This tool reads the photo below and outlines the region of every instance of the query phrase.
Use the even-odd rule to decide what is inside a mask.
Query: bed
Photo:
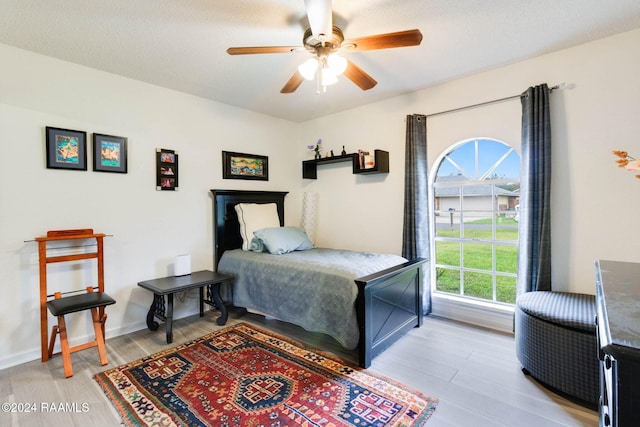
[[[288,192],[226,190],[212,189],[214,220],[214,263],[216,270],[234,276],[233,305],[300,326],[310,331],[326,333],[334,338],[348,350],[357,349],[358,363],[363,368],[369,367],[372,359],[413,328],[422,326],[422,269],[425,259],[407,260],[399,256],[318,248],[305,248],[284,254],[258,253],[248,249],[244,218],[239,222],[236,205],[244,206],[273,207],[280,227],[273,227],[278,231],[293,227],[284,227],[284,199]]]

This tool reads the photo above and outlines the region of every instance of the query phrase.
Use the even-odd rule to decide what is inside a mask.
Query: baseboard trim
[[[33,349],[19,354],[11,355],[12,356],[0,360],[0,370],[12,367],[21,364],[41,359],[41,348],[35,348]],[[130,324],[105,330],[105,336],[107,340],[110,338],[138,331],[147,328],[145,320]],[[81,344],[94,338],[93,334],[89,335],[72,337],[69,341],[70,346]],[[54,348],[54,353],[60,352],[59,344],[59,340],[56,340],[56,345]]]

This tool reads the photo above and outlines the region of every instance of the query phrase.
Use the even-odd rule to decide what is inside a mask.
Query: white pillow
[[[254,236],[254,231],[264,228],[273,227],[279,227],[280,223],[276,203],[263,204],[247,203],[240,203],[235,206],[235,208],[240,226],[240,233],[243,240],[242,249],[246,251],[250,250],[251,241]]]

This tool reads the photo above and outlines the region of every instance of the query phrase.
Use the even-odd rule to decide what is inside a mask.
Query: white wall
[[[446,83],[410,94],[304,123],[301,129],[301,139],[310,143],[321,137],[329,148],[340,149],[344,143],[350,153],[362,147],[390,150],[391,172],[386,176],[353,176],[346,166],[323,166],[319,172],[317,181],[304,180],[304,189],[319,192],[320,214],[318,222],[318,242],[325,245],[397,253],[401,251],[405,122],[405,115],[414,113],[429,114],[519,94],[531,86],[546,82],[551,86],[565,81],[573,88],[552,93],[553,182],[552,187],[553,289],[594,294],[594,260],[611,259],[640,262],[640,239],[634,238],[640,203],[640,183],[631,173],[617,168],[611,150],[624,149],[640,158],[640,29],[615,36]],[[427,122],[428,159],[431,166],[454,142],[473,137],[492,137],[511,144],[519,151],[521,108],[519,99],[429,118]]]
[[[36,246],[25,241],[54,229],[86,227],[114,235],[106,241],[107,287],[118,303],[109,310],[108,337],[143,327],[150,296],[136,282],[170,273],[174,255],[190,252],[194,269],[212,268],[212,215],[209,188],[248,188],[292,191],[287,198],[287,225],[298,225],[303,191],[316,191],[319,196],[317,245],[400,254],[401,247],[405,122],[406,114],[428,114],[517,94],[534,84],[567,82],[575,88],[551,94],[554,154],[553,189],[553,276],[555,289],[594,293],[594,259],[640,260],[640,243],[634,229],[640,207],[640,182],[630,173],[617,168],[610,150],[623,149],[640,157],[640,29],[598,41],[443,84],[431,88],[301,124],[294,124],[0,45],[0,142],[4,155],[0,175],[0,262],[3,296],[0,300],[0,368],[39,357],[38,281]],[[129,137],[129,165],[128,175],[45,169],[44,126],[54,126]],[[428,160],[432,165],[452,143],[472,137],[493,137],[518,147],[520,136],[520,104],[515,100],[428,119]],[[305,146],[321,138],[326,149],[354,151],[360,148],[390,151],[390,174],[356,176],[347,163],[321,166],[317,180],[301,180],[300,161],[312,157]],[[267,182],[222,181],[220,151],[229,150],[269,155],[271,179]],[[180,154],[180,191],[173,193],[155,191],[154,154],[156,148],[176,149]],[[178,316],[195,312],[192,302],[179,308]],[[87,333],[88,322],[77,321],[84,327],[71,333],[77,337]]]
[[[2,272],[2,297],[0,301],[0,368],[40,357],[40,339],[37,244],[27,241],[54,229],[86,228],[112,235],[105,240],[106,289],[118,304],[108,308],[107,337],[146,327],[145,316],[151,301],[151,294],[137,286],[138,281],[172,274],[174,255],[191,253],[193,271],[213,268],[212,227],[212,201],[209,190],[214,188],[290,190],[294,201],[300,197],[294,193],[301,172],[287,160],[291,144],[297,140],[297,125],[291,123],[35,54],[0,44],[0,145],[4,154],[0,169],[0,268]],[[91,172],[90,147],[88,172],[46,169],[44,126],[88,131],[88,140],[94,132],[128,137],[128,174]],[[237,151],[269,156],[269,181],[222,180],[221,150]],[[179,156],[179,192],[155,191],[155,148],[177,149]],[[49,267],[50,284],[53,289],[70,279],[82,287],[95,283],[95,275],[57,264]],[[80,342],[90,333],[88,315],[69,320],[71,337]],[[198,304],[191,300],[176,304],[176,317],[196,313]],[[287,209],[294,223],[300,215],[293,202]]]

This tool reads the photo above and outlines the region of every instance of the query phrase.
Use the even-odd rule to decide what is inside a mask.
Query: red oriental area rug
[[[131,426],[263,426],[271,427],[290,426],[346,427],[419,426],[424,424],[435,408],[438,400],[392,380],[349,365],[334,357],[313,351],[292,340],[242,322],[220,330],[179,346],[97,374],[95,378],[122,416],[124,424]]]

